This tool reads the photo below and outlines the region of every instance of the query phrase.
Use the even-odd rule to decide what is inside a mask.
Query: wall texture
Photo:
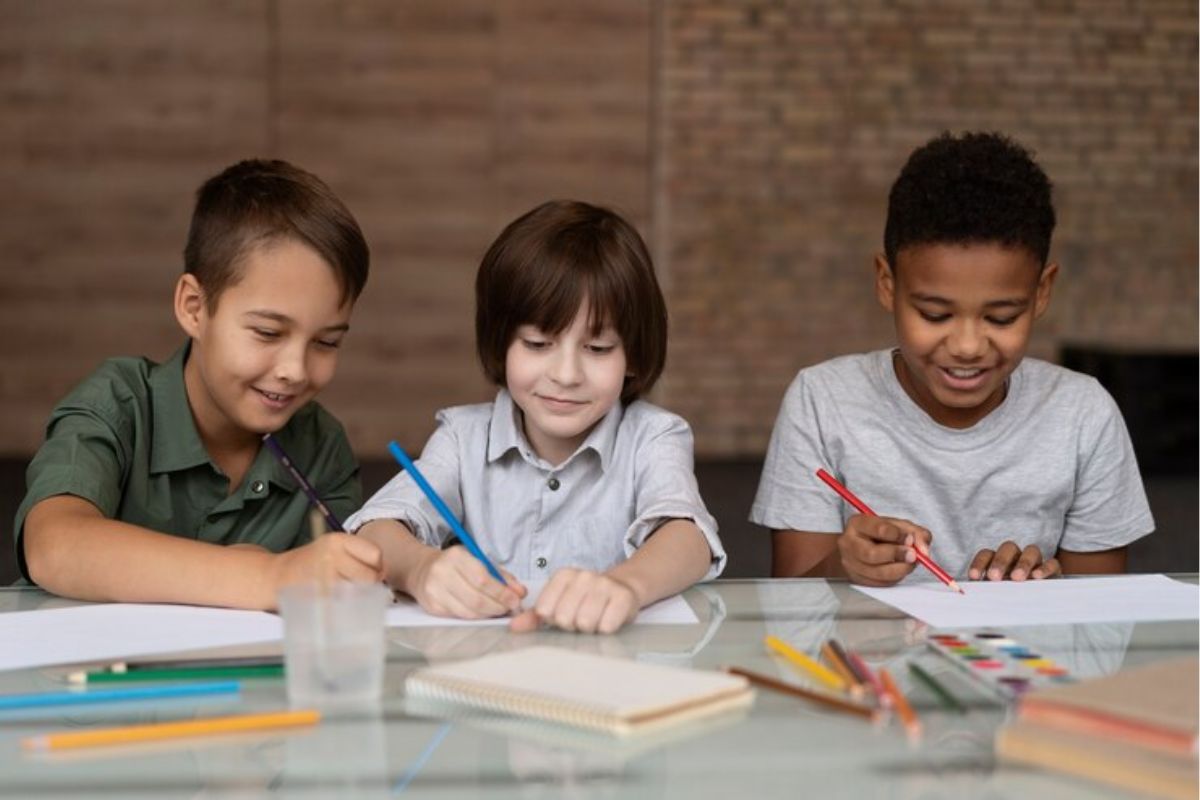
[[[784,387],[798,368],[835,354],[887,345],[889,324],[870,292],[870,258],[880,244],[886,191],[908,152],[943,129],[1003,129],[1033,148],[1056,184],[1060,225],[1054,250],[1064,269],[1052,310],[1037,334],[1034,353],[1051,358],[1062,343],[1195,352],[1197,339],[1197,16],[1193,2],[1094,2],[814,0],[768,2],[514,1],[263,0],[179,5],[126,0],[80,3],[0,0],[0,436],[0,454],[31,454],[51,405],[106,355],[167,356],[180,341],[169,307],[194,190],[201,181],[234,160],[255,155],[289,158],[323,176],[355,211],[373,248],[373,273],[326,402],[343,419],[363,456],[378,456],[392,436],[419,447],[438,407],[487,398],[473,355],[471,290],[477,259],[505,222],[545,198],[572,196],[617,206],[643,230],[657,256],[673,317],[671,358],[655,398],[693,421],[701,456],[752,455],[762,452]]]

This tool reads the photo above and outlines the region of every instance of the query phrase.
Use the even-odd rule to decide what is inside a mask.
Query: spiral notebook
[[[480,711],[515,715],[622,736],[648,732],[748,706],[754,694],[745,678],[720,672],[695,670],[603,656],[552,647],[538,646],[417,670],[406,681],[406,695],[426,709],[464,707]]]

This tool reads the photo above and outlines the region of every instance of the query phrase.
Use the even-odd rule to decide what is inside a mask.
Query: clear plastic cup
[[[381,696],[386,651],[385,614],[393,593],[381,584],[366,584],[341,581],[327,586],[299,585],[282,588],[278,597],[285,628],[285,669],[289,704],[294,708],[316,708],[326,712],[371,710],[377,706]]]

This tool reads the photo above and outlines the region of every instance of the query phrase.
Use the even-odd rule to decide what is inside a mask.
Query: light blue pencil
[[[240,692],[240,681],[218,681],[99,690],[85,691],[70,691],[0,695],[0,711],[41,707],[137,700],[235,693]]]
[[[397,462],[407,471],[435,508],[441,515],[468,551],[483,564],[494,578],[503,584],[508,585],[500,573],[481,550],[476,542],[425,478],[403,449],[393,440],[387,447]]]

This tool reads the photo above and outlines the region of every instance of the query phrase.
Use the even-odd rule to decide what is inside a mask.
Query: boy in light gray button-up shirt
[[[578,202],[550,202],[535,209],[508,226],[484,257],[477,280],[477,346],[486,373],[501,388],[494,403],[443,409],[418,466],[504,574],[508,587],[489,577],[484,566],[459,547],[442,548],[452,533],[405,472],[392,479],[346,525],[383,548],[388,580],[432,613],[469,619],[516,611],[526,591],[523,582],[549,579],[534,608],[514,619],[514,630],[529,629],[543,620],[569,630],[612,632],[631,619],[641,607],[720,573],[726,560],[714,520],[704,507],[693,473],[692,435],[684,419],[639,399],[662,373],[666,348],[666,310],[645,246],[634,229],[613,212]]]

